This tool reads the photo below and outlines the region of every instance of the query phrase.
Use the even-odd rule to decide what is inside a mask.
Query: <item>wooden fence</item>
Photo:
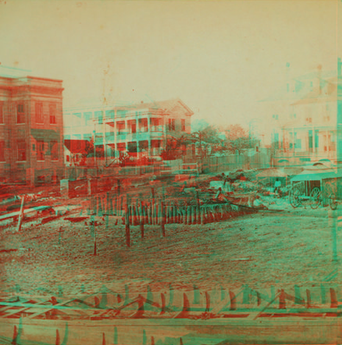
[[[91,200],[90,206],[88,210],[88,214],[100,216],[118,216],[116,225],[121,217],[126,229],[126,243],[129,248],[131,244],[130,235],[130,226],[140,226],[141,233],[141,237],[144,238],[144,225],[155,225],[160,226],[160,236],[166,237],[165,224],[182,224],[187,225],[204,224],[224,221],[236,216],[255,212],[255,210],[246,207],[233,205],[228,203],[221,203],[200,205],[198,198],[196,205],[182,205],[177,202],[173,202],[165,201],[163,197],[154,197],[152,188],[152,197],[148,200],[143,200],[135,196],[133,198],[127,195],[118,195],[110,193],[94,196]]]

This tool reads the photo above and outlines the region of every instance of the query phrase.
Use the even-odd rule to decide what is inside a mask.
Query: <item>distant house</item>
[[[54,182],[64,177],[63,148],[63,139],[62,80],[31,77],[0,77],[0,181],[19,182],[36,184],[40,182]]]
[[[342,84],[341,61],[339,58],[337,71],[323,72],[320,68],[316,71],[289,81],[282,97],[272,100],[282,106],[283,113],[272,114],[272,118],[269,120],[273,122],[272,139],[272,147],[274,151],[273,159],[275,164],[284,165],[300,165],[306,162],[329,161],[335,163],[340,162],[342,157],[339,157],[338,142],[342,134],[342,121],[338,120],[342,117]]]

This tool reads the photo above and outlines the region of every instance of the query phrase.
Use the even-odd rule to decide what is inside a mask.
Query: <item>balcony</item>
[[[163,132],[163,126],[159,125],[160,126],[151,126],[150,129],[151,132]]]

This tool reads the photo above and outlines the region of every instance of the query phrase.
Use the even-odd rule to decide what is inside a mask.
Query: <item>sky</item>
[[[64,80],[64,107],[73,106],[80,98],[106,98],[108,102],[142,102],[158,101],[180,97],[194,112],[193,120],[204,120],[219,127],[237,123],[245,125],[253,118],[267,119],[269,115],[260,105],[259,101],[268,97],[285,82],[286,63],[290,63],[290,76],[296,76],[307,73],[322,65],[324,70],[336,69],[339,43],[337,21],[337,0],[303,1],[150,1],[64,1],[0,0],[0,64],[5,66],[27,70],[21,73],[30,75]]]

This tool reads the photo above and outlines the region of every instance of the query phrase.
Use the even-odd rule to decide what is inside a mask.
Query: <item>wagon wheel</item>
[[[292,207],[296,208],[301,205],[300,197],[300,193],[299,189],[295,188],[296,189],[292,189],[289,194],[289,201]]]
[[[336,199],[336,194],[332,193],[331,192],[328,198],[329,205],[331,209],[332,210],[336,210],[338,205],[337,198]]]
[[[313,188],[310,194],[310,205],[312,209],[317,209],[321,201],[321,192],[319,188],[318,187],[314,187],[316,188]]]

